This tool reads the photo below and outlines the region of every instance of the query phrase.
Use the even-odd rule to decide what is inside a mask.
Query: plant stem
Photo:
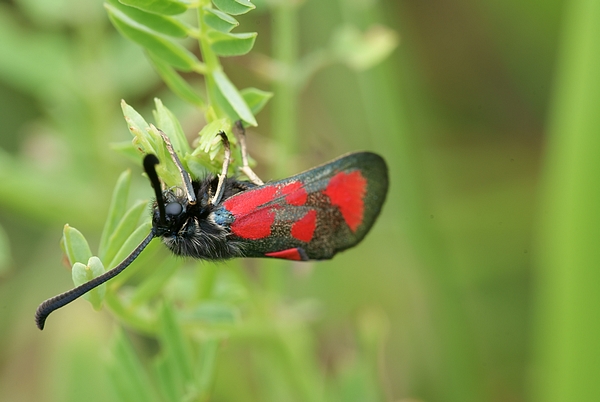
[[[600,255],[597,243],[600,218],[598,181],[600,177],[600,147],[598,106],[600,89],[600,3],[592,1],[579,0],[567,3],[565,8],[551,106],[549,113],[542,203],[538,209],[541,219],[538,227],[536,280],[535,331],[531,344],[535,353],[532,366],[535,370],[531,387],[532,401],[555,402],[569,400],[600,400],[600,387],[597,378],[600,349],[597,342],[600,332],[597,317],[597,307],[600,303],[600,294],[598,290]]]
[[[273,101],[272,127],[274,140],[279,146],[274,165],[275,174],[280,178],[289,175],[290,166],[289,162],[290,158],[295,152],[297,148],[297,134],[299,89],[293,74],[298,62],[298,32],[297,5],[295,1],[281,1],[273,8],[273,59],[284,70],[283,78],[276,81],[273,88],[275,94]]]
[[[202,1],[198,9],[199,46],[206,69],[205,78],[208,104],[211,105],[217,116],[223,116],[224,113],[218,108],[218,104],[214,95],[217,90],[213,75],[215,71],[220,71],[222,68],[218,57],[214,52],[211,47],[207,36],[208,28],[204,20],[204,5],[210,5],[210,2]]]

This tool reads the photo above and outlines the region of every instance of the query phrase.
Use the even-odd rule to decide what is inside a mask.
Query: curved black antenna
[[[43,330],[47,317],[54,311],[75,300],[86,293],[116,276],[131,264],[157,234],[154,227],[146,237],[124,260],[115,267],[101,275],[83,284],[68,291],[46,300],[39,305],[35,314],[35,319],[37,327],[41,330]],[[164,201],[162,197],[160,182],[154,166],[160,162],[154,154],[147,154],[143,161],[144,169],[148,176],[155,192],[159,210],[161,224],[166,224],[166,217]]]
[[[217,205],[220,201],[222,197],[224,190],[223,184],[227,176],[228,169],[230,162],[231,158],[231,154],[230,145],[227,135],[222,131],[216,134],[220,136],[223,143],[224,149],[224,159],[221,173],[218,177],[218,183],[216,191],[214,196],[210,203],[213,205]]]
[[[36,310],[35,317],[36,324],[39,329],[43,330],[47,317],[54,311],[75,300],[89,291],[111,279],[120,273],[132,263],[156,235],[153,229],[144,240],[119,264],[114,268],[95,278],[77,287],[49,299],[41,303]]]
[[[160,224],[164,226],[166,223],[166,215],[164,201],[162,196],[162,192],[160,182],[157,174],[155,169],[155,165],[159,164],[159,160],[155,155],[151,154],[147,154],[143,161],[143,165],[144,169],[150,180],[152,186],[155,192],[156,200],[157,204],[158,204]]]
[[[196,204],[196,198],[191,179],[188,173],[184,168],[171,143],[167,135],[161,130],[157,128],[166,145],[168,151],[173,161],[180,173],[184,187],[186,195],[188,199],[188,203],[192,205]]]

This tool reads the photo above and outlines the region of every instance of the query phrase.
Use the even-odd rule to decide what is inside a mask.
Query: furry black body
[[[199,180],[193,180],[192,184],[197,201],[195,204],[189,204],[187,197],[180,189],[176,188],[167,190],[162,193],[165,206],[165,223],[161,225],[161,219],[157,201],[154,202],[152,222],[155,236],[160,237],[165,245],[176,255],[208,260],[220,260],[238,257],[243,257],[243,243],[229,238],[230,232],[228,225],[233,219],[222,207],[220,203],[215,205],[211,203],[218,185],[218,178],[213,175],[209,175]],[[234,178],[226,178],[223,184],[223,194],[221,200],[226,200],[234,195],[257,186],[247,181],[240,181]]]

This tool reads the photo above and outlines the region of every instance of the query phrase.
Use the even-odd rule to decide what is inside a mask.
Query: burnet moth
[[[286,179],[264,184],[248,165],[243,127],[239,121],[236,125],[240,142],[243,166],[241,170],[251,181],[244,181],[226,176],[230,159],[229,143],[225,134],[220,132],[225,151],[224,163],[220,174],[192,180],[182,165],[167,136],[160,133],[181,176],[183,187],[163,190],[154,166],[160,162],[154,154],[147,154],[142,162],[157,197],[153,203],[152,229],[145,239],[117,266],[84,284],[40,303],[34,318],[39,329],[43,329],[48,315],[117,275],[132,263],[153,238],[160,237],[165,245],[175,254],[205,260],[220,260],[249,257],[267,257],[301,261],[330,259],[338,252],[353,247],[365,237],[379,214],[387,194],[388,176],[386,163],[379,155],[368,152],[350,153],[332,161]]]

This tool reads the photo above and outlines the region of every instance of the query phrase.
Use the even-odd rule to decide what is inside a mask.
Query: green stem
[[[600,219],[598,182],[600,178],[600,137],[598,133],[600,118],[598,111],[600,88],[600,4],[596,1],[578,0],[566,3],[558,55],[551,107],[549,113],[542,204],[538,209],[541,217],[537,235],[538,241],[536,278],[535,332],[531,345],[534,351],[532,391],[532,401],[556,402],[561,401],[591,401],[600,399],[600,384],[597,379],[600,350],[598,343],[600,332],[597,316],[597,308],[600,303],[600,293],[596,287],[600,278],[600,254],[598,246],[598,226]]]
[[[207,33],[209,29],[204,20],[205,6],[210,7],[210,1],[201,1],[198,10],[198,18],[199,46],[205,66],[205,78],[208,103],[219,117],[223,116],[225,114],[219,108],[215,98],[217,90],[213,74],[217,71],[221,71],[222,69],[219,59],[212,49],[208,40]]]
[[[273,8],[273,59],[285,72],[282,79],[277,80],[274,85],[272,127],[274,140],[279,146],[274,166],[275,174],[279,177],[288,176],[290,167],[289,162],[290,158],[297,150],[297,141],[298,105],[299,89],[293,75],[298,63],[298,31],[297,8],[296,1],[281,1]]]

